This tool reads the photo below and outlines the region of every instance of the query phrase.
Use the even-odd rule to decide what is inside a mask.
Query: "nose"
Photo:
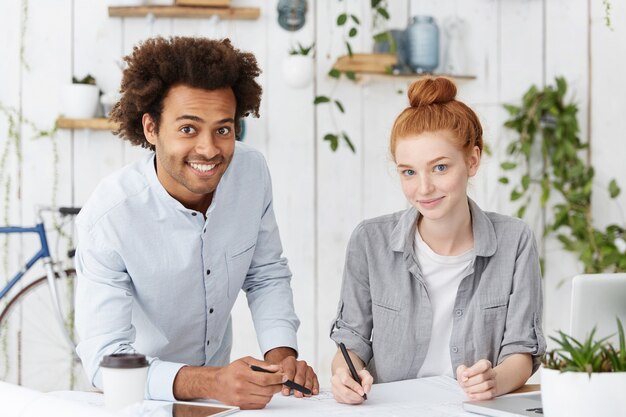
[[[220,152],[218,147],[215,144],[214,138],[208,132],[197,137],[195,148],[196,153],[205,157],[208,159],[211,159],[216,156]]]
[[[419,194],[424,195],[428,195],[434,191],[434,187],[430,177],[429,175],[426,175],[422,174],[424,175],[419,175],[418,182],[418,188]]]

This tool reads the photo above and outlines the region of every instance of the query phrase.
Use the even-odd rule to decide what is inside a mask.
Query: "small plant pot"
[[[63,87],[62,94],[61,113],[68,118],[90,118],[95,117],[99,101],[99,89],[97,86],[89,84],[68,84]]]
[[[121,98],[121,94],[116,91],[105,93],[100,96],[100,102],[103,107],[104,116],[109,118],[111,110],[114,106]]]
[[[313,58],[307,55],[290,55],[285,58],[282,64],[282,71],[285,83],[290,87],[295,88],[304,88],[311,84],[313,77]]]
[[[626,407],[623,400],[626,390],[626,372],[616,372],[594,373],[590,376],[584,372],[561,372],[557,370],[541,368],[541,389],[543,410],[546,417],[574,417],[603,416],[626,417]]]

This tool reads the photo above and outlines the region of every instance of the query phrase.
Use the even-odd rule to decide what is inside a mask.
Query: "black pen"
[[[311,395],[311,390],[305,387],[290,380],[286,381],[282,384],[290,388],[298,391],[306,395]],[[253,371],[260,372],[270,373],[274,373],[274,372],[255,365],[250,365],[250,367]]]
[[[344,343],[340,342],[339,345],[340,349],[345,360],[348,366],[353,379],[358,383],[361,384],[361,380],[356,370],[352,361],[344,344]],[[365,392],[364,393],[362,397],[365,400],[367,400],[367,396]]]

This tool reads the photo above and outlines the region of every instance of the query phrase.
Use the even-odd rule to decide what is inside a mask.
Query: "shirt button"
[[[210,275],[210,271],[211,273],[210,269],[207,269],[206,272],[207,275]]]
[[[191,215],[193,216],[197,216],[197,213],[196,212],[192,212]]]
[[[203,233],[206,233],[206,228],[204,228],[203,231]]]
[[[210,308],[209,312],[211,315],[214,311],[214,309],[212,308]]]
[[[452,352],[454,353],[458,353],[458,349],[455,345],[453,348],[452,346]]]
[[[456,311],[455,309],[455,314],[457,317],[461,317],[463,314],[463,310],[461,309],[457,309]]]
[[[209,346],[210,342],[211,341],[207,340],[207,346]]]

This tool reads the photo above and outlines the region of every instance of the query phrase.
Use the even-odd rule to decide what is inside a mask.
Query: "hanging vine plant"
[[[556,85],[539,89],[534,85],[524,94],[521,106],[504,105],[510,116],[504,126],[516,132],[518,136],[506,147],[511,159],[501,164],[501,168],[506,171],[522,171],[521,179],[516,183],[511,183],[509,176],[503,176],[498,181],[512,187],[510,199],[521,203],[516,215],[523,218],[529,205],[536,204],[543,208],[551,201],[552,220],[544,224],[544,235],[555,234],[566,250],[575,253],[584,266],[584,273],[613,272],[626,271],[626,225],[612,224],[603,229],[594,228],[592,212],[592,197],[594,169],[580,156],[587,151],[588,145],[580,140],[577,117],[578,105],[566,101],[567,84],[564,78],[556,78]],[[608,192],[611,199],[615,199],[620,193],[620,188],[614,178],[608,184]],[[541,152],[534,152],[537,146]],[[539,166],[540,170],[530,169]]]
[[[346,110],[344,105],[335,95],[337,84],[342,75],[352,81],[356,81],[356,75],[354,71],[341,71],[335,68],[331,68],[327,75],[336,80],[331,93],[326,95],[319,95],[314,98],[314,105],[328,104],[332,123],[334,131],[328,132],[324,135],[323,139],[329,143],[330,148],[333,152],[337,150],[341,141],[345,143],[353,153],[356,153],[356,148],[345,130],[340,130],[336,120],[337,112],[344,114]],[[390,18],[388,7],[387,0],[370,0],[370,7],[372,15],[372,25],[375,33],[372,38],[376,41],[387,40],[394,51],[395,45],[392,35],[386,28],[386,23]],[[337,27],[344,29],[342,40],[346,48],[347,53],[351,58],[353,55],[353,49],[351,40],[358,35],[361,22],[358,16],[348,12],[346,1],[344,11],[337,16],[336,21]]]

